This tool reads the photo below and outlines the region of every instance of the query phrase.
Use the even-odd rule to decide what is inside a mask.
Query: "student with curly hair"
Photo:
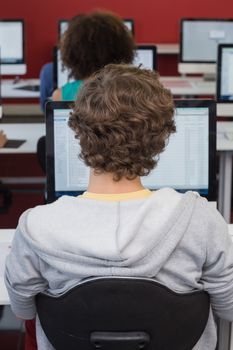
[[[67,83],[59,89],[55,90],[53,94],[53,100],[75,100],[79,90],[84,80],[88,78],[91,74],[102,68],[106,65],[112,63],[132,63],[134,56],[135,43],[132,35],[123,22],[118,16],[110,12],[104,12],[95,12],[85,15],[78,15],[72,18],[67,29],[61,39],[60,45],[61,53],[61,57],[63,64],[70,71],[70,77],[75,80]]]
[[[195,350],[214,350],[216,346],[216,330],[212,313],[229,320],[233,321],[233,245],[227,231],[227,226],[220,214],[209,206],[208,202],[197,194],[192,192],[181,194],[170,188],[166,188],[153,192],[143,187],[140,177],[148,175],[158,162],[159,154],[164,151],[170,135],[176,131],[174,119],[174,103],[171,93],[160,84],[157,73],[126,65],[109,65],[85,82],[79,93],[69,124],[81,146],[81,157],[90,170],[89,185],[86,193],[77,197],[63,196],[54,203],[27,210],[20,218],[10,254],[7,260],[5,279],[11,301],[11,306],[15,314],[25,319],[35,318],[36,312],[34,299],[37,293],[44,292],[56,295],[68,290],[85,278],[92,276],[144,276],[152,278],[174,290],[184,292],[195,290],[205,290],[210,294],[211,306],[208,323],[202,337],[195,346]],[[38,350],[52,349],[37,321],[37,334]]]

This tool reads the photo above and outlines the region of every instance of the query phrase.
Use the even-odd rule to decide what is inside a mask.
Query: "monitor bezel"
[[[216,90],[216,96],[217,102],[222,103],[224,103],[233,104],[233,100],[225,100],[221,99],[221,85],[222,67],[222,53],[224,48],[232,48],[233,50],[233,43],[231,44],[219,44],[218,47],[217,66],[217,77],[216,81],[217,85]]]
[[[216,64],[216,60],[208,60],[210,61],[202,60],[184,60],[183,57],[183,26],[184,22],[192,21],[193,22],[198,22],[196,21],[203,22],[233,22],[233,18],[224,19],[222,18],[181,18],[180,23],[180,47],[179,62],[182,63],[193,64],[191,63],[198,64]]]
[[[140,44],[139,43],[136,47],[136,51],[137,49],[148,50],[152,50],[153,54],[153,70],[157,70],[157,49],[156,45]]]
[[[55,175],[54,152],[54,115],[53,111],[56,109],[71,109],[74,104],[74,101],[63,101],[55,102],[49,101],[46,105],[46,170],[46,182],[47,202],[50,203],[56,200],[57,198],[55,195]],[[209,110],[209,167],[208,165],[209,172],[208,176],[209,180],[209,192],[207,196],[202,196],[211,201],[216,201],[216,133],[216,101],[212,100],[197,100],[175,100],[175,104],[176,108],[188,107],[192,108],[199,107],[207,107]]]
[[[8,65],[21,65],[26,63],[25,60],[25,23],[24,19],[21,18],[17,19],[1,19],[0,17],[0,22],[17,22],[22,23],[22,53],[23,55],[22,60],[21,60],[17,62],[2,62],[1,56],[0,59],[0,64],[1,66]]]

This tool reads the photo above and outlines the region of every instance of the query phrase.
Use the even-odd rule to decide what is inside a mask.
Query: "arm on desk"
[[[206,261],[203,268],[202,283],[203,281],[204,289],[209,293],[213,312],[219,317],[226,320],[233,321],[233,245],[232,240],[228,232],[228,227],[224,220],[217,210],[209,207],[209,217],[210,219],[209,224],[212,226],[206,242]]]
[[[52,96],[52,100],[55,101],[61,101],[62,99],[61,89],[57,89],[53,92]]]
[[[15,314],[18,317],[26,320],[35,318],[36,310],[34,298],[36,294],[45,290],[47,286],[46,281],[41,277],[39,266],[39,258],[28,244],[18,228],[17,227],[11,250],[11,251],[6,260],[5,281],[9,296],[12,310]]]
[[[1,129],[0,132],[0,148],[3,147],[5,146],[3,145],[5,145],[7,141],[7,137]]]

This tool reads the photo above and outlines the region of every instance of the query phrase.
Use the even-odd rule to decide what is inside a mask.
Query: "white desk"
[[[22,99],[39,98],[41,92],[37,91],[32,91],[17,89],[18,88],[27,85],[35,86],[33,85],[39,85],[39,79],[33,79],[21,80],[15,84],[13,79],[3,79],[1,83],[1,92],[2,98],[6,98],[13,99],[17,98]]]
[[[176,96],[211,96],[216,94],[216,81],[206,81],[201,77],[178,77],[180,76],[174,77],[163,77],[163,75],[160,79],[162,83],[166,88],[170,89],[173,95]]]
[[[6,134],[8,139],[13,139],[26,140],[26,142],[22,144],[19,148],[15,149],[7,148],[0,148],[0,153],[14,154],[21,153],[36,153],[36,148],[38,139],[42,136],[45,135],[45,124],[41,123],[35,123],[15,124],[11,123],[7,124],[4,123],[0,124],[0,130],[3,130]]]
[[[200,96],[198,95],[206,96],[215,95],[216,89],[216,81],[206,81],[201,77],[179,77],[181,76],[171,77],[161,77],[161,81],[165,86],[171,90],[174,96]],[[18,84],[13,84],[13,80],[2,80],[2,97],[11,99],[16,98],[39,98],[39,91],[34,91],[18,90],[17,87],[28,85],[35,85],[39,84],[39,79],[29,79],[27,80],[21,80]],[[166,50],[165,45],[164,48],[165,51],[170,48],[171,48],[169,43]]]
[[[170,55],[178,55],[179,53],[179,44],[177,43],[169,43],[165,44],[159,43],[155,43],[155,44],[157,48],[157,54]]]
[[[231,103],[217,103],[217,116],[228,117],[233,117],[233,103],[229,104]]]
[[[45,135],[45,124],[41,123],[26,124],[8,124],[2,123],[0,126],[0,130],[2,130],[6,133],[8,140],[12,139],[27,140],[18,148],[0,148],[0,155],[3,154],[35,154],[37,149],[37,142],[40,137]],[[18,177],[11,176],[7,177],[2,177],[1,179],[3,183],[8,184],[45,184],[45,177],[39,176],[38,177],[26,176]]]
[[[0,229],[0,305],[8,305],[9,303],[9,299],[7,291],[5,286],[4,279],[4,271],[5,261],[7,253],[6,245],[10,245],[12,241],[14,235],[15,229]]]

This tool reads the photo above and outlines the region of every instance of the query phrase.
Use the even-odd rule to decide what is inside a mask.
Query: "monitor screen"
[[[217,100],[221,102],[228,101],[232,101],[233,103],[233,44],[228,44],[230,45],[219,45],[218,54],[218,66],[217,73],[218,71],[217,84]]]
[[[69,20],[59,20],[58,31],[58,33],[59,37],[64,34],[64,33],[66,30],[67,29]],[[134,34],[134,20],[132,19],[123,19],[123,21],[126,26],[131,33]]]
[[[138,45],[135,53],[135,57],[133,63],[133,64],[137,66],[141,66],[143,68],[154,70],[156,69],[156,46],[152,45]],[[55,47],[54,58],[54,65],[55,69],[54,76],[54,86],[59,88],[65,84],[69,81],[72,82],[73,80],[71,77],[69,80],[69,72],[67,68],[62,65],[60,50],[56,48]]]
[[[19,66],[24,64],[25,60],[24,53],[24,24],[23,20],[0,20],[0,48],[1,66],[1,70],[2,74],[24,74],[26,73],[26,71],[23,73],[22,70],[27,69]]]
[[[215,119],[213,115],[214,109],[210,107],[210,101],[205,102],[201,105],[197,103],[190,107],[187,106],[187,102],[177,101],[175,117],[177,132],[170,137],[169,142],[165,150],[161,155],[157,166],[148,176],[142,177],[142,182],[145,187],[154,190],[164,187],[171,187],[182,192],[189,190],[193,190],[210,199],[210,188],[212,185],[214,173],[214,163],[211,163],[210,156],[215,154]],[[47,153],[48,185],[48,200],[51,201],[65,194],[71,195],[75,195],[86,190],[88,183],[89,169],[79,158],[80,149],[79,142],[74,138],[74,134],[67,124],[71,109],[68,103],[64,109],[64,101],[63,104],[58,104],[48,105],[47,112],[47,121],[46,132],[49,142]]]
[[[181,51],[180,60],[181,62],[192,63],[213,63],[217,61],[217,48],[218,44],[223,43],[229,43],[233,42],[233,19],[181,19],[181,43],[180,47]]]
[[[152,70],[156,70],[156,46],[152,45],[138,45],[136,51],[134,59],[133,64],[137,66],[141,65],[142,68],[144,68]]]
[[[55,48],[54,63],[55,70],[54,75],[54,86],[60,88],[64,85],[69,81],[71,82],[75,80],[73,79],[69,79],[69,70],[65,67],[63,67],[61,59],[61,54],[59,49]]]

